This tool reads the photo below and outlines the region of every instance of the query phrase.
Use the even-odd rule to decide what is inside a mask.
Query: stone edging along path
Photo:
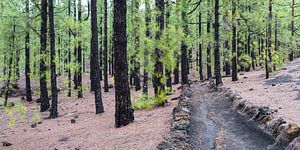
[[[189,86],[186,85],[182,87],[182,93],[180,96],[179,101],[177,107],[174,108],[172,113],[173,117],[170,128],[171,130],[168,134],[164,136],[165,141],[161,143],[157,146],[157,149],[162,150],[176,150],[178,149],[183,150],[190,149],[189,140],[188,130],[190,125],[190,121],[192,114],[192,92]]]
[[[270,135],[274,138],[276,142],[275,144],[280,144],[287,145],[286,150],[300,150],[300,127],[295,124],[286,122],[283,118],[276,118],[274,115],[278,110],[271,109],[267,107],[262,107],[256,106],[240,96],[239,92],[235,91],[228,87],[224,86],[215,86],[214,82],[209,82],[209,87],[216,90],[217,92],[222,93],[226,96],[228,101],[230,101],[239,112],[250,117],[254,121],[258,123],[260,128],[266,133]],[[156,148],[160,150],[164,150],[191,149],[189,143],[189,137],[188,132],[191,118],[192,114],[192,92],[189,86],[183,86],[182,89],[182,93],[179,100],[178,105],[173,111],[173,117],[170,129],[172,130],[168,134],[164,136],[165,141],[160,143]]]
[[[300,128],[297,124],[289,123],[282,118],[275,117],[274,114],[279,110],[273,109],[271,109],[267,107],[262,107],[256,106],[245,99],[241,97],[241,95],[236,91],[231,89],[231,88],[224,86],[216,86],[212,80],[209,84],[210,88],[214,88],[217,92],[225,94],[227,100],[231,102],[238,111],[243,114],[246,115],[259,124],[259,128],[263,130],[266,133],[270,135],[274,138],[276,142],[275,144],[280,144],[287,145],[286,150],[300,150]]]

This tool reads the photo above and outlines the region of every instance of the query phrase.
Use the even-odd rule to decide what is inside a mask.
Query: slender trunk
[[[102,39],[103,35],[103,18],[101,14],[100,17],[100,28],[99,30],[100,40],[99,44],[100,43],[99,53],[100,67],[100,71],[99,73],[101,82],[103,79],[103,55],[102,57],[103,51],[103,37]]]
[[[147,69],[149,61],[148,57],[149,53],[148,47],[147,49],[146,47],[144,50],[144,69],[143,74],[144,72],[143,79],[143,94],[148,95],[148,71]],[[145,0],[145,13],[146,19],[145,17],[146,29],[146,38],[149,39],[151,38],[150,25],[151,21],[151,17],[150,2],[149,0]]]
[[[78,0],[78,20],[80,24],[79,32],[78,36],[79,40],[77,50],[77,62],[78,66],[77,79],[77,93],[78,91],[77,96],[79,98],[83,98],[82,89],[82,42],[80,38],[81,38],[82,34],[81,24],[82,22],[81,13],[82,15],[81,4],[81,0]]]
[[[208,40],[207,53],[207,78],[210,79],[212,78],[212,74],[211,59],[211,43],[209,39],[208,38],[209,42]],[[209,30],[211,29],[210,16],[207,21],[207,34],[209,35],[211,31]]]
[[[50,46],[50,57],[51,79],[51,89],[52,97],[51,106],[50,117],[53,118],[57,118],[58,116],[57,108],[58,102],[58,98],[57,83],[56,74],[55,51],[55,36],[54,17],[54,11],[53,0],[48,0],[48,4],[49,10],[48,14],[49,16],[49,28]]]
[[[214,49],[215,68],[214,67],[215,71],[216,83],[216,85],[221,85],[223,84],[222,80],[221,71],[220,54],[220,47],[219,42],[220,38],[219,31],[219,0],[215,0],[215,16],[214,31],[215,29],[214,36],[215,43],[214,46],[215,46]]]
[[[104,0],[104,92],[109,92],[108,83],[108,13],[107,15],[108,7],[107,0]]]
[[[187,84],[189,83],[188,78],[188,68],[189,70],[188,58],[187,53],[188,47],[184,40],[182,40],[181,45],[181,72],[182,84]],[[189,31],[188,30],[188,24],[187,13],[185,8],[187,4],[186,5],[186,1],[181,1],[184,8],[182,10],[181,15],[183,23],[183,28],[185,36],[185,37],[187,36]]]
[[[45,59],[46,55],[47,37],[47,0],[41,0],[41,26],[40,41],[41,45],[40,50],[40,80],[39,78],[40,84],[40,94],[41,108],[41,112],[43,112],[49,109],[50,106],[48,94],[47,83],[46,73],[47,69]]]
[[[69,27],[68,32],[68,63],[69,65],[67,69],[68,75],[68,97],[71,97],[72,93],[71,95],[72,90],[71,86],[72,82],[71,75],[71,67],[70,67],[72,59],[71,61],[71,48],[70,50],[71,42],[71,30]],[[68,0],[68,14],[70,18],[71,16],[71,0]]]
[[[236,0],[232,0],[232,66],[231,64],[232,70],[232,81],[236,81],[238,80],[237,71],[237,41],[236,36],[237,38],[236,23]]]
[[[158,96],[164,93],[165,91],[165,86],[162,80],[164,76],[164,68],[162,60],[161,61],[162,50],[157,47],[155,49],[155,61],[154,78],[153,76],[155,85],[154,90],[155,96]],[[156,34],[156,40],[160,40],[162,34],[164,29],[164,0],[156,0],[155,3],[155,5],[158,11],[157,18],[156,16],[157,25],[159,29]]]
[[[26,3],[26,11],[28,19],[27,23],[26,21],[26,25],[25,42],[25,69],[26,85],[26,98],[28,102],[32,101],[31,85],[30,74],[31,73],[30,66],[30,40],[29,25],[30,21],[29,8],[29,4],[30,0],[27,0]]]
[[[296,5],[295,4],[295,0],[292,0],[292,7],[291,5],[292,9],[292,15],[291,30],[292,39],[293,41],[295,37],[294,37],[296,29],[295,31],[295,9]],[[294,52],[294,48],[295,48],[292,42],[292,46],[291,51],[289,55],[289,60],[292,61],[293,61],[295,56],[293,55],[295,55]]]
[[[166,84],[168,92],[172,92],[172,76],[171,78],[172,70],[171,72],[172,68],[165,67],[167,68],[165,68],[166,76]],[[170,21],[169,21],[171,13],[171,5],[169,0],[167,0],[166,5],[167,3],[166,19],[166,28],[169,28],[169,25]],[[167,37],[168,41],[170,40],[170,36]],[[170,45],[168,42],[168,47],[170,47]]]
[[[200,81],[204,80],[203,73],[203,65],[202,56],[203,58],[202,54],[203,56],[202,49],[202,41],[199,41],[199,53],[198,51],[199,55],[199,60],[198,58],[199,62],[199,69]],[[199,38],[200,40],[202,36],[202,15],[200,11],[199,10],[198,22]]]
[[[97,0],[92,0],[91,3],[91,30],[92,34],[91,45],[91,68],[94,72],[94,75],[92,79],[90,81],[95,83],[94,91],[95,93],[95,102],[96,114],[99,114],[104,112],[103,104],[102,99],[101,91],[100,76],[99,72],[100,70],[99,64],[98,49],[98,36],[97,17]]]
[[[124,126],[134,121],[134,118],[133,109],[131,105],[130,90],[128,80],[128,76],[127,53],[127,48],[126,25],[126,0],[121,1],[119,0],[114,0],[114,10],[113,33],[113,42],[115,50],[115,76],[115,99],[116,103],[115,118],[115,126],[118,127]]]

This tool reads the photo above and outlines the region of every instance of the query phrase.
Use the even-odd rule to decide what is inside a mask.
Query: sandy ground
[[[285,119],[289,122],[298,123],[296,124],[300,125],[300,116],[299,118],[300,110],[300,59],[298,59],[287,65],[281,70],[273,73],[271,78],[267,80],[265,78],[265,73],[263,69],[258,70],[250,72],[244,72],[239,74],[239,81],[233,83],[230,78],[225,78],[224,81],[225,85],[230,87],[240,92],[241,92],[241,96],[247,99],[252,103],[258,106],[267,106],[274,109],[278,109],[278,113],[276,115]]]
[[[1,143],[0,149],[15,150],[51,150],[55,149],[62,150],[70,149],[91,150],[123,150],[139,149],[148,150],[146,149],[153,150],[163,140],[163,136],[169,131],[170,122],[172,117],[171,114],[173,109],[176,105],[177,101],[169,101],[168,106],[157,108],[150,110],[135,111],[135,122],[127,126],[117,129],[114,126],[114,89],[110,89],[110,93],[104,93],[102,90],[105,113],[100,115],[95,115],[94,95],[87,91],[84,94],[84,99],[78,99],[74,97],[70,98],[63,92],[59,94],[59,119],[44,119],[49,116],[49,112],[43,113],[41,115],[41,124],[37,124],[37,128],[32,128],[34,111],[39,109],[39,104],[35,103],[30,103],[24,102],[26,109],[26,117],[22,120],[17,117],[17,122],[11,129],[8,125],[7,116],[3,109],[0,110],[0,130],[0,142],[10,142],[13,146],[3,147]],[[141,93],[141,91],[135,93],[132,89],[132,96],[135,100]],[[84,85],[89,85],[88,76],[87,74],[84,79]],[[169,97],[171,98],[179,96],[179,90]],[[76,123],[72,125],[71,120],[75,117]],[[21,87],[26,85],[21,83]],[[173,88],[177,89],[178,85]],[[35,87],[36,83],[33,84]]]

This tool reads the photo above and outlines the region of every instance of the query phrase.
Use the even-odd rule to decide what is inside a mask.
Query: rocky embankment
[[[276,118],[274,114],[279,111],[278,110],[265,107],[256,106],[248,101],[242,97],[240,95],[237,91],[231,89],[231,88],[223,86],[217,86],[212,82],[210,82],[210,88],[214,88],[216,90],[221,93],[224,93],[227,98],[236,108],[239,112],[251,118],[251,119],[259,124],[259,128],[263,130],[265,132],[273,137],[276,141],[274,145],[278,144],[287,145],[286,150],[299,150],[300,148],[300,129],[299,125],[289,122],[286,121],[282,118]],[[272,149],[272,145],[268,148]]]
[[[192,100],[191,95],[192,97],[192,92],[189,86],[183,86],[182,89],[182,93],[179,99],[178,106],[174,108],[173,113],[173,117],[170,129],[171,131],[164,137],[165,141],[161,143],[157,146],[157,149],[161,150],[165,150],[190,149],[189,143],[189,139],[188,130],[190,125],[190,121],[192,113]]]

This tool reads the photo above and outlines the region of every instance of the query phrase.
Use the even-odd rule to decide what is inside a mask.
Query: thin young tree
[[[115,60],[114,58],[115,64],[115,100],[116,104],[115,109],[116,107],[115,114],[115,124],[116,128],[127,125],[134,121],[134,116],[133,112],[134,112],[131,104],[130,91],[128,80],[128,73],[127,52],[127,48],[126,25],[126,10],[127,12],[126,4],[126,0],[114,0],[114,9],[113,14],[114,12],[113,23],[113,41],[115,52]]]
[[[237,71],[238,73],[237,68],[237,37],[236,39],[237,35],[237,30],[236,26],[237,22],[236,5],[236,0],[232,0],[232,66],[231,64],[232,70],[232,81],[236,81],[238,80]]]
[[[104,92],[109,92],[108,83],[108,5],[107,0],[104,0],[104,42],[103,40],[104,44],[104,70],[103,68],[104,74]]]

